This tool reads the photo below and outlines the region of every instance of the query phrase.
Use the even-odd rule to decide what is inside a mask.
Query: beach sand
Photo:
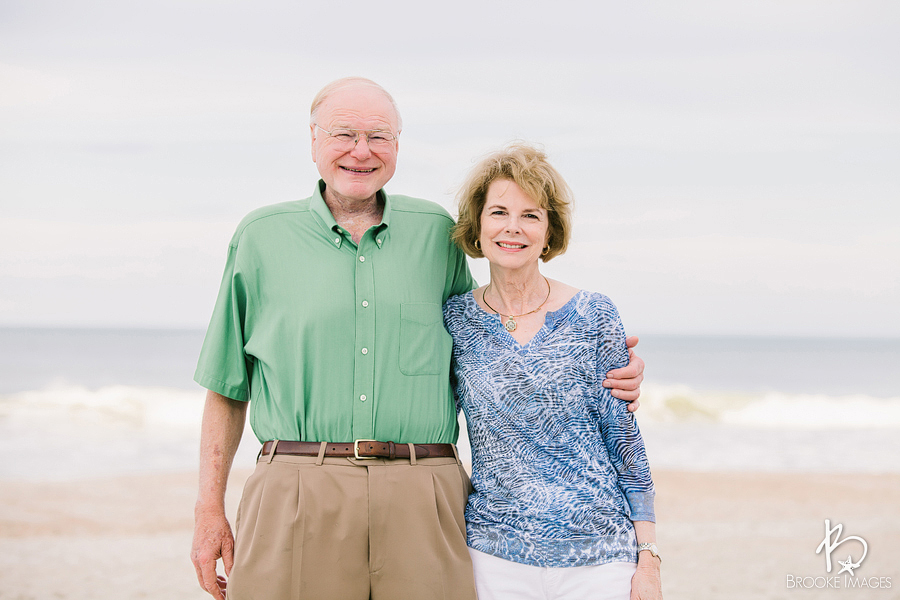
[[[661,552],[664,596],[667,600],[818,599],[900,599],[900,475],[757,473],[707,473],[660,471],[654,473],[657,489],[658,538]],[[154,598],[172,600],[209,598],[198,586],[188,555],[192,536],[192,514],[196,491],[196,473],[176,473],[54,483],[0,481],[0,600],[82,599],[86,600]],[[833,572],[826,573],[824,554],[815,554],[825,535],[825,519],[844,525],[841,537],[858,536],[867,541],[868,555],[854,575],[867,583],[891,584],[890,589],[844,589],[846,573],[838,576],[841,589],[801,589],[787,587],[789,574],[814,585],[836,576],[841,567],[836,561],[861,555],[861,544],[851,540],[833,550]],[[227,502],[231,516],[235,513],[246,469],[232,475]]]

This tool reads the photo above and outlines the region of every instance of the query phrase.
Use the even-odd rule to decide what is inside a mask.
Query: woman
[[[467,535],[479,599],[566,598],[661,599],[659,556],[655,547],[654,490],[642,440],[632,414],[601,385],[606,371],[628,363],[624,332],[615,307],[607,297],[545,278],[539,270],[539,260],[547,261],[565,252],[571,229],[569,188],[541,151],[518,143],[490,156],[476,166],[460,193],[460,215],[453,239],[472,257],[486,257],[490,263],[490,283],[467,294],[451,298],[444,307],[445,323],[453,338],[453,371],[458,401],[466,415],[473,458],[473,488],[466,510]]]

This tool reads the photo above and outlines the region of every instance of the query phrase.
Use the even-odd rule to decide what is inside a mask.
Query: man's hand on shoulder
[[[638,343],[640,339],[636,336],[626,337],[626,344],[629,354],[629,364],[624,367],[610,371],[606,375],[607,379],[603,380],[603,386],[610,389],[613,396],[629,402],[628,410],[634,412],[639,408],[640,386],[643,380],[644,362],[640,357],[635,354],[633,349]]]

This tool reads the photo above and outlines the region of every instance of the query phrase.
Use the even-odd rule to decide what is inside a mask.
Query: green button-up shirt
[[[452,342],[442,323],[442,303],[449,297],[475,288],[464,254],[448,239],[452,218],[438,205],[419,199],[379,192],[384,203],[383,222],[367,231],[357,245],[335,221],[320,194],[325,184],[320,181],[312,198],[265,207],[252,212],[241,222],[230,243],[224,277],[194,378],[201,386],[233,399],[250,402],[250,423],[258,439],[346,442],[360,438],[406,443],[455,443],[458,433],[456,408],[448,379]]]

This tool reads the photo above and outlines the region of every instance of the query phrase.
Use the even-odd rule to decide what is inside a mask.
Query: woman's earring
[[[479,238],[474,241],[474,244],[475,248],[479,251],[481,251],[481,246]]]
[[[546,256],[549,252],[550,248],[549,243],[548,245],[544,247],[541,253],[541,256]]]

